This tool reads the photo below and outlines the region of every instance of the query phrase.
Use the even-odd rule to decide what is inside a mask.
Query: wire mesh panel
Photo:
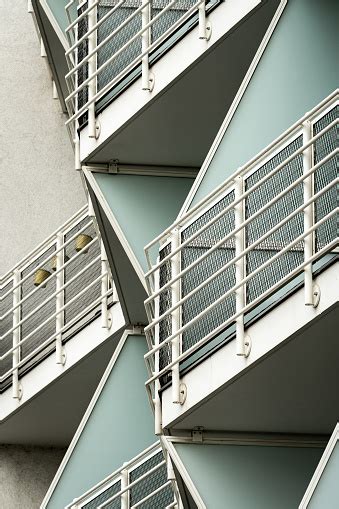
[[[160,321],[159,326],[159,342],[162,342],[172,334],[172,318],[170,314]],[[171,287],[161,293],[159,297],[159,316],[166,312],[172,305],[172,296]],[[172,276],[171,261],[169,260],[162,265],[159,272],[159,287],[161,288],[170,281]],[[159,368],[162,369],[170,363],[172,359],[171,352],[171,348],[169,344],[162,347],[159,351]],[[164,247],[160,251],[159,257],[160,261],[170,254],[171,250],[171,242]],[[166,375],[162,381],[164,384],[168,379],[168,375]]]
[[[130,489],[130,507],[139,502],[144,498],[152,493],[167,482],[167,475],[166,466],[164,465],[139,482]],[[171,487],[167,486],[139,506],[140,509],[165,509],[168,505],[174,501],[174,495]],[[130,472],[129,479],[130,483],[134,482],[161,462],[163,461],[164,457],[162,452],[160,451]]]
[[[133,42],[114,59],[112,63],[108,64],[99,74],[97,84],[98,91],[117,76],[121,72],[141,53],[141,37],[139,37]],[[119,50],[137,33],[141,30],[141,12],[132,19],[108,42],[98,51],[97,60],[97,66],[99,67],[103,64],[114,54]],[[141,4],[141,0],[126,0],[126,2],[118,9],[105,21],[98,27],[98,45],[100,43],[130,17]],[[98,9],[98,20],[102,19],[118,2],[114,0],[101,0]]]
[[[86,246],[86,242],[90,242],[96,235],[93,223],[77,236],[76,233],[88,223],[88,217],[85,217],[65,235],[64,240],[67,242],[71,237],[75,236],[74,241],[69,244],[66,249],[65,255],[69,259],[68,264],[65,268],[65,281],[66,283],[75,277],[75,280],[67,286],[64,293],[65,305],[67,305],[65,312],[65,323],[66,325],[89,306],[91,303],[101,295],[101,281],[94,283],[88,290],[83,293],[70,304],[68,303],[74,298],[91,283],[101,275],[101,264],[100,259],[84,271],[77,279],[75,276],[100,255],[100,249],[99,242],[95,242],[89,247]],[[100,312],[100,302],[91,313]],[[72,329],[68,330],[68,334],[73,329],[78,327],[76,324]],[[80,252],[81,254],[75,257]]]
[[[47,260],[48,257],[52,255],[56,248],[54,243],[51,247],[36,259],[22,271],[22,279],[32,271],[34,273],[24,281],[21,286],[21,296],[23,300],[29,294],[38,286],[38,290],[23,302],[21,308],[21,317],[24,322],[21,327],[21,339],[25,341],[21,348],[21,358],[23,359],[50,337],[55,331],[55,318],[51,318],[42,328],[40,325],[55,313],[56,309],[55,297],[52,297],[56,290],[56,282],[54,277],[49,280],[41,283],[39,278],[50,277],[52,270],[52,260]],[[40,264],[43,267],[39,268]]]
[[[314,163],[316,164],[338,147],[338,126],[334,126],[316,141],[314,147]],[[318,192],[338,177],[338,154],[322,165],[314,174],[314,190],[316,194]],[[317,228],[315,238],[316,252],[324,247],[338,236],[338,217],[334,215]],[[315,220],[318,221],[328,214],[338,206],[338,189],[337,185],[333,185],[329,190],[316,200],[315,205]],[[339,107],[336,106],[314,124],[313,129],[314,136],[320,132],[338,117]]]
[[[182,325],[186,324],[193,319],[202,311],[212,304],[235,285],[235,268],[233,264],[186,301],[182,306]],[[181,253],[181,269],[183,270],[194,262],[234,229],[235,224],[234,209],[232,208],[221,216],[215,223],[210,226],[184,248]],[[234,239],[233,236],[182,277],[181,288],[182,297],[184,297],[233,259],[235,255]],[[235,295],[231,294],[224,301],[217,305],[202,318],[193,324],[182,336],[182,350],[185,351],[207,335],[235,313]],[[184,230],[181,234],[181,242],[185,241],[234,201],[234,192],[231,192]]]
[[[81,509],[96,509],[99,505],[103,503],[116,494],[121,490],[121,481],[119,480],[111,486],[94,498],[89,502],[81,505]],[[121,509],[121,499],[119,495],[116,499],[106,505],[106,509]]]
[[[0,288],[0,316],[3,316],[6,312],[10,311],[13,305],[13,296],[10,291],[13,287],[13,283],[11,279],[3,288]],[[9,315],[4,318],[0,321],[0,336],[4,336],[12,328],[13,324],[13,314],[9,312]],[[12,334],[8,334],[4,339],[0,340],[0,356],[4,355],[12,346]],[[2,375],[8,371],[11,367],[12,363],[12,356],[10,353],[5,359],[0,362],[0,375]],[[9,291],[9,296],[4,297]]]
[[[303,174],[303,166],[302,155],[298,155],[290,162],[271,177],[247,197],[245,208],[246,220],[264,206],[269,204],[271,200]],[[292,190],[286,194],[257,217],[250,222],[246,229],[246,246],[250,246],[257,240],[268,232],[303,203],[303,184],[301,183]],[[264,240],[247,255],[247,274],[250,274],[275,255],[297,237],[303,233],[303,213],[300,212],[270,235]],[[303,242],[300,242],[248,281],[247,286],[247,302],[249,303],[258,297],[297,267],[303,260]],[[245,180],[246,191],[252,187],[298,149],[302,146],[302,135],[296,139]]]
[[[79,45],[77,49],[77,62],[80,63],[88,54],[88,41],[86,37]],[[88,63],[84,63],[78,70],[76,75],[77,81],[77,86],[80,86],[88,77]],[[77,26],[77,36],[78,40],[85,35],[88,30],[88,21],[85,15],[79,22]],[[88,89],[89,88],[85,87],[77,93],[77,106],[79,110],[88,100]],[[80,15],[88,8],[87,2],[78,8],[78,15]],[[80,122],[81,124],[87,117],[87,113],[81,117]]]
[[[156,40],[176,23],[196,2],[196,0],[177,0],[176,4],[170,9],[161,15],[158,20],[156,20],[152,26],[151,33],[151,40],[153,44]],[[168,5],[169,1],[167,0],[153,0],[152,4],[151,15],[152,19],[159,15],[164,8]]]

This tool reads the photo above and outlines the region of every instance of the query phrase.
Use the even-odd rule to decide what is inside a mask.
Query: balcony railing
[[[178,500],[178,495],[172,469],[167,467],[162,450],[158,441],[140,454],[107,477],[80,497],[73,500],[65,509],[171,509],[179,509]],[[172,471],[170,475],[167,474]]]
[[[209,39],[210,28],[205,15],[221,0],[90,0],[77,4],[77,0],[71,0],[65,8],[70,23],[66,31],[70,47],[65,53],[70,69],[66,77],[70,93],[66,100],[70,117],[66,125],[75,123],[75,129],[84,119],[84,114],[88,115],[89,136],[96,138],[95,105],[128,75],[132,80],[142,75],[142,90],[153,90],[154,78],[150,71],[150,66],[159,57],[161,45],[170,45],[170,38],[181,29],[180,38],[182,34],[182,28],[187,23],[187,30],[199,23],[199,39]]]
[[[14,398],[21,399],[19,379],[25,372],[55,350],[56,363],[64,365],[65,361],[64,343],[96,316],[102,315],[102,327],[110,328],[110,320],[108,309],[117,299],[108,272],[104,250],[86,206],[1,279],[0,295],[1,312],[0,321],[0,379],[2,391],[12,383]]]
[[[150,323],[146,329],[150,350],[145,356],[151,377],[146,383],[157,408],[160,404],[158,392],[165,382],[172,381],[173,403],[183,403],[183,395],[180,387],[180,366],[204,347],[205,352],[217,339],[236,336],[236,355],[247,356],[250,352],[250,343],[245,331],[252,310],[263,308],[263,303],[279,290],[288,289],[296,278],[305,286],[305,305],[316,306],[319,299],[319,291],[313,284],[315,264],[338,247],[338,91],[335,92],[295,124],[251,161],[239,169],[227,180],[160,235],[145,248],[150,269],[146,274],[150,295],[145,302]],[[151,260],[157,244],[160,244],[158,261],[153,265]]]

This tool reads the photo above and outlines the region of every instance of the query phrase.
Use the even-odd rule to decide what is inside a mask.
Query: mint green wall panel
[[[62,31],[65,32],[65,30],[69,24],[66,14],[65,8],[66,4],[67,6],[68,0],[46,0],[46,2],[53,14],[55,19],[59,25]],[[75,15],[76,10],[74,7],[73,12]],[[76,1],[75,4],[76,6]]]
[[[323,452],[320,448],[307,448],[255,446],[176,444],[174,445],[200,495],[208,509],[297,509],[310,480]]]
[[[333,450],[316,488],[308,505],[308,509],[333,509],[339,506],[339,445],[337,441],[337,444]]]
[[[61,509],[75,498],[79,496],[108,475],[121,465],[155,442],[153,417],[144,386],[147,375],[143,357],[147,350],[145,338],[141,336],[129,336],[120,354],[101,394],[68,462],[48,504],[48,509]]]
[[[337,60],[339,5],[338,0],[288,0],[288,3],[230,124],[213,158],[194,199],[193,205],[233,173],[239,166],[243,165],[339,86],[339,68]]]
[[[172,223],[176,217],[191,187],[193,180],[189,178],[161,177],[120,175],[111,175],[96,173],[94,176],[105,198],[137,258],[143,269],[147,269],[144,251],[144,246]]]

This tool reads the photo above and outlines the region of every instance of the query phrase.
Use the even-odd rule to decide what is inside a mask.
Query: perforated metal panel
[[[334,126],[326,133],[315,142],[314,153],[314,164],[318,163],[338,146],[338,126]],[[314,179],[314,188],[315,194],[338,177],[338,154],[323,165],[315,172]],[[316,231],[315,241],[316,251],[320,250],[333,240],[338,236],[338,217],[335,215],[319,227]],[[317,221],[324,217],[338,206],[338,201],[339,191],[336,184],[316,201],[315,206],[315,217]],[[313,131],[314,135],[318,134],[333,121],[338,118],[339,107],[336,106],[319,120],[314,124]]]
[[[12,289],[13,285],[12,281],[9,281],[0,291],[0,297],[4,300],[0,300],[0,315],[2,316],[13,307],[13,298],[11,292],[7,297],[3,298],[4,295]],[[11,312],[9,315],[0,321],[0,336],[4,335],[12,328],[13,324],[13,316]],[[12,347],[12,334],[10,334],[0,341],[0,354],[1,356],[6,352]],[[0,362],[0,375],[2,375],[8,371],[11,367],[12,361],[12,356],[10,353],[5,359]]]
[[[303,174],[302,155],[298,155],[289,163],[250,194],[246,200],[245,209],[246,219],[250,217],[261,208],[266,205],[283,190]],[[267,209],[249,224],[246,229],[246,246],[249,246],[275,226],[303,203],[303,184],[300,184]],[[249,303],[258,297],[298,266],[303,260],[303,242],[300,242],[284,255],[254,276],[247,284],[247,302]],[[303,232],[303,213],[299,213],[272,234],[247,255],[247,275],[251,273],[275,255]],[[300,136],[245,180],[245,186],[246,190],[250,189],[261,179],[302,146],[302,136]]]
[[[130,493],[130,507],[131,507],[138,502],[167,482],[167,475],[166,466],[162,466],[157,470],[131,488]],[[142,509],[165,509],[174,499],[173,492],[170,486],[168,486],[157,493],[139,506]],[[164,457],[161,451],[130,472],[130,483],[135,481],[154,467],[163,461]]]
[[[185,302],[182,307],[182,324],[184,325],[194,318],[201,312],[223,295],[235,285],[235,267],[232,265]],[[219,241],[234,229],[234,212],[233,207],[182,250],[181,265],[182,271],[204,254]],[[233,237],[208,256],[182,278],[182,298],[188,294],[223,266],[234,258],[235,254]],[[185,351],[211,332],[222,323],[235,313],[235,296],[232,294],[219,304],[191,327],[182,334],[182,350]],[[182,243],[190,237],[234,201],[234,192],[231,192],[182,232],[181,237]]]
[[[116,494],[121,490],[121,484],[120,480],[118,481],[89,502],[81,506],[82,509],[95,509],[101,504]],[[119,495],[115,500],[107,504],[106,509],[121,509],[121,499]]]
[[[161,342],[171,335],[172,331],[172,323],[171,314],[159,322],[159,337]],[[172,305],[172,301],[171,288],[162,292],[159,297],[159,316],[166,312]],[[159,273],[159,288],[163,287],[168,282],[169,282],[172,276],[171,262],[170,260],[164,263],[160,268]],[[159,352],[159,368],[162,369],[170,363],[172,358],[170,345],[165,345]],[[162,260],[171,253],[171,245],[170,243],[161,249],[159,259]],[[169,379],[167,374],[162,381],[164,383]]]

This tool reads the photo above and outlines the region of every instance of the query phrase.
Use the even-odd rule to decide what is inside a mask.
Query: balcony
[[[66,75],[69,91],[66,101],[69,117],[67,124],[72,130],[76,148],[76,167],[81,170],[81,164],[106,164],[113,159],[118,159],[121,164],[174,166],[195,168],[200,165],[227,110],[235,96],[271,22],[275,25],[284,7],[274,0],[263,2],[253,0],[244,2],[211,0],[174,0],[170,2],[159,0],[90,1],[82,3],[76,10],[74,0],[66,8],[70,23],[66,31],[69,43],[66,56],[70,69]],[[228,71],[235,51],[240,65],[232,69],[232,80]],[[186,132],[192,133],[193,144],[187,140]],[[169,141],[165,150],[163,142],[165,137]]]
[[[258,155],[238,170],[214,191],[168,228],[145,248],[149,266],[147,277],[150,296],[145,302],[150,324],[146,328],[150,350],[145,356],[150,375],[147,386],[156,408],[156,432],[160,434],[161,426],[191,429],[205,421],[214,429],[252,429],[253,413],[246,424],[244,414],[236,426],[230,417],[234,412],[214,420],[205,408],[193,418],[194,412],[202,402],[223,389],[224,399],[219,393],[218,408],[227,403],[226,385],[256,366],[261,359],[303,329],[308,346],[318,348],[318,368],[323,365],[320,360],[326,349],[324,345],[316,345],[315,337],[322,328],[333,348],[333,336],[338,315],[335,311],[338,293],[330,282],[338,278],[336,262],[338,242],[337,222],[338,216],[337,136],[338,112],[338,91],[335,91]],[[337,352],[335,348],[327,369],[318,376],[318,389],[331,383]],[[329,423],[319,422],[315,432],[329,433]],[[265,427],[259,418],[255,428],[260,431],[271,431],[266,420]],[[317,323],[313,334],[304,328]],[[154,252],[158,245],[159,258],[154,263]],[[233,402],[242,396],[233,394]],[[308,367],[303,366],[306,379]],[[297,340],[289,348],[296,348]],[[190,412],[192,419],[184,419]],[[291,359],[298,358],[291,352]],[[306,398],[312,398],[311,391]]]
[[[116,508],[127,509],[147,508],[150,509],[179,509],[179,497],[174,478],[168,479],[168,474],[166,464],[160,444],[157,442],[125,464],[101,482],[72,502],[64,509],[112,509]]]
[[[81,210],[4,276],[1,281],[0,394],[1,400],[1,418],[3,419],[61,375],[96,348],[124,325],[123,319],[115,290],[110,277],[102,244],[96,232],[96,226],[86,207]]]

